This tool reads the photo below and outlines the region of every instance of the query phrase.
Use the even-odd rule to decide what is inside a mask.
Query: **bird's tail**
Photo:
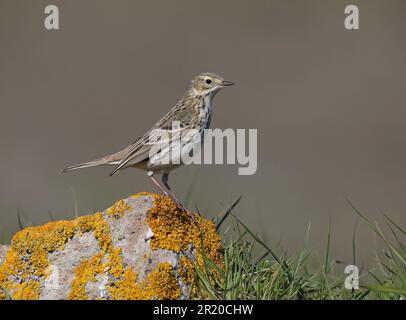
[[[62,173],[66,173],[67,172],[85,168],[108,164],[107,163],[104,159],[98,159],[93,161],[92,161],[76,165],[68,167],[62,170]]]

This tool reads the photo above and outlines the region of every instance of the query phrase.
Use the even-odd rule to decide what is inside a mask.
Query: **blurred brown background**
[[[350,261],[353,226],[357,218],[344,199],[346,195],[370,218],[382,222],[382,210],[405,227],[406,223],[406,150],[406,92],[405,87],[406,65],[406,1],[333,1],[318,0],[242,1],[185,0],[159,1],[40,1],[0,0],[0,177],[0,222],[3,242],[18,229],[17,208],[21,211],[26,223],[42,224],[52,217],[60,219],[74,217],[74,189],[81,215],[103,209],[119,199],[141,191],[156,191],[143,172],[132,169],[110,178],[108,168],[95,168],[64,175],[59,173],[64,167],[101,156],[126,146],[153,124],[180,98],[192,77],[203,71],[212,71],[238,83],[236,87],[221,91],[215,101],[213,128],[259,128],[259,160],[257,174],[253,176],[237,176],[237,166],[197,166],[181,168],[171,176],[173,187],[181,198],[185,197],[195,174],[198,178],[193,193],[193,204],[209,217],[217,214],[239,196],[244,195],[237,211],[241,219],[271,243],[279,242],[292,253],[302,245],[308,223],[312,222],[311,241],[314,248],[323,248],[330,220],[336,259]],[[357,241],[360,256],[367,262],[373,255],[376,239],[365,226],[359,223]],[[358,5],[360,10],[360,31],[344,30],[344,7],[349,3]],[[49,4],[59,5],[61,30],[47,31],[44,27],[44,7]]]

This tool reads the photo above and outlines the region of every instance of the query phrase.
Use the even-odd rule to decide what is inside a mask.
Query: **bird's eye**
[[[206,84],[211,84],[212,82],[212,80],[211,79],[207,79],[205,80]]]

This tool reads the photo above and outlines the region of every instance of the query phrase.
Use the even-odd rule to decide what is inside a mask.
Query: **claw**
[[[181,204],[179,200],[171,195],[168,196],[172,199],[172,200],[178,209],[178,210],[182,212],[186,212],[187,211],[185,207]]]

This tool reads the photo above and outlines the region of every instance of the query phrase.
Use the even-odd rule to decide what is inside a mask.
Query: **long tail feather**
[[[100,165],[102,165],[107,164],[103,161],[99,160],[95,160],[95,161],[88,162],[72,166],[68,167],[63,170],[62,169],[62,173],[66,173],[67,172],[76,170],[85,168],[92,167]]]

